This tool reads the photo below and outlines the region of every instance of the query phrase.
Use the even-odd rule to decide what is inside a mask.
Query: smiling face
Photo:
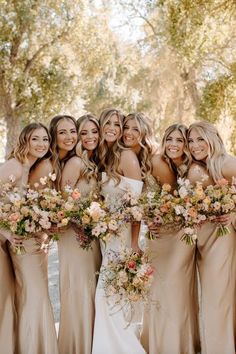
[[[209,147],[206,141],[198,131],[198,130],[193,128],[190,132],[189,134],[188,143],[190,152],[194,158],[196,160],[201,161],[205,161],[208,155]]]
[[[130,119],[126,121],[123,130],[123,139],[124,143],[127,147],[134,148],[140,145],[140,138],[141,136],[139,127],[135,119]]]
[[[172,160],[174,161],[177,160],[181,160],[184,154],[184,150],[185,144],[184,139],[182,133],[178,130],[177,129],[173,131],[166,137],[165,146],[165,152],[168,157]]]
[[[33,131],[30,137],[29,142],[29,149],[28,156],[27,156],[29,160],[34,160],[40,158],[41,158],[48,152],[49,146],[49,137],[47,131],[43,128],[38,128]]]
[[[82,126],[80,132],[80,138],[83,148],[89,151],[93,151],[97,146],[99,141],[99,132],[98,128],[94,122],[89,120],[82,124]]]
[[[59,152],[61,155],[66,154],[74,148],[77,142],[77,131],[76,127],[72,121],[68,119],[64,119],[60,120],[57,126],[56,137],[57,145]]]
[[[114,143],[119,137],[121,133],[121,128],[119,119],[117,115],[116,114],[112,114],[104,123],[104,125],[102,130],[102,134],[105,141],[110,145]]]

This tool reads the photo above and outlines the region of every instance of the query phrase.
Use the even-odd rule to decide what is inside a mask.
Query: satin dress
[[[5,237],[0,234],[0,353],[9,354],[13,354],[15,346],[15,306],[14,302],[15,288],[15,280],[11,261],[7,245],[8,242]]]
[[[43,234],[37,238],[33,238],[27,239],[23,242],[25,253],[19,255],[15,253],[12,245],[9,248],[15,274],[17,323],[16,332],[16,354],[58,354],[57,340],[54,322],[53,313],[48,290],[48,254],[41,247],[43,240],[46,235]],[[21,191],[25,188],[28,180],[29,166],[24,166],[22,178],[20,185]]]
[[[200,314],[201,354],[236,354],[236,336],[235,317],[236,295],[235,283],[236,281],[236,231],[231,223],[229,227],[230,233],[221,237],[216,237],[217,227],[214,223],[206,222],[198,231],[197,254],[197,265],[199,274],[200,290]]]
[[[102,286],[101,278],[99,277],[96,293],[95,304],[96,311],[94,331],[93,349],[91,354],[143,354],[146,352],[140,342],[140,322],[142,318],[133,321],[127,326],[128,322],[127,313],[121,309],[115,312],[112,309],[105,296]],[[142,182],[124,177],[121,176],[121,180],[119,185],[112,179],[106,182],[107,178],[105,173],[102,174],[103,180],[102,193],[105,197],[114,198],[121,193],[124,193],[127,187],[137,194],[140,194],[142,189]],[[120,237],[116,236],[112,237],[105,245],[101,242],[102,256],[102,265],[106,265],[108,260],[108,253],[112,250],[116,252],[120,250],[121,244],[131,248],[131,225],[123,228]]]
[[[41,249],[41,239],[32,238],[24,241],[25,254],[19,255],[13,252],[10,246],[10,251],[16,279],[16,299],[17,321],[17,337],[16,354],[58,354],[58,349],[57,340],[54,322],[53,313],[48,290],[48,256],[46,252]]]
[[[156,240],[146,240],[146,246],[155,270],[154,275],[154,280],[151,287],[150,296],[150,300],[145,312],[142,336],[142,343],[149,354],[194,354],[198,352],[199,348],[198,309],[197,296],[197,284],[195,264],[195,251],[194,246],[190,246],[181,241],[181,231],[176,231],[162,231]]]
[[[95,312],[95,293],[97,281],[96,272],[99,271],[101,263],[101,254],[99,242],[94,241],[91,249],[87,250],[83,250],[76,239],[76,231],[71,227],[61,234],[58,243],[60,288],[60,305],[59,348],[59,354],[90,354],[92,349],[93,332]],[[76,186],[83,196],[88,196],[91,191],[96,187],[96,180],[91,180],[89,184],[85,179],[80,179]]]

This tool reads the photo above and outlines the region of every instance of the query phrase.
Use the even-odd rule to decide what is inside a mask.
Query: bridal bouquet
[[[146,303],[153,278],[154,270],[150,263],[146,254],[139,254],[128,248],[124,248],[117,252],[111,251],[108,255],[108,264],[101,267],[100,274],[102,285],[106,297],[113,305],[121,308],[127,304],[131,305],[140,301],[145,302]]]
[[[61,193],[52,188],[36,189],[27,188],[24,190],[6,184],[1,191],[0,214],[0,228],[4,228],[11,231],[11,232],[24,238],[31,238],[40,233],[46,233],[50,235],[50,239],[55,240],[57,237],[56,230],[67,225],[69,221],[69,218],[65,216],[67,206],[66,208],[67,201],[62,197]],[[16,247],[15,251],[18,253],[24,252],[24,247]],[[45,178],[42,184],[44,184]]]
[[[199,210],[204,213],[210,220],[214,220],[214,218],[221,215],[228,214],[235,210],[236,206],[236,182],[234,178],[231,185],[226,179],[222,179],[217,181],[215,185],[210,185],[206,187],[204,191],[205,197],[201,204],[199,206]],[[217,237],[226,235],[230,232],[227,226],[222,225],[218,223]]]

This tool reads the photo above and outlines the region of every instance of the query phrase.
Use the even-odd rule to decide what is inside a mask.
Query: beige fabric
[[[155,270],[154,277],[154,281],[151,288],[150,303],[145,312],[142,336],[142,342],[148,354],[192,354],[197,353],[199,348],[198,322],[197,288],[196,290],[196,274],[194,266],[194,255],[195,253],[194,246],[190,246],[180,241],[181,232],[164,232],[155,240],[146,242]]]
[[[7,242],[5,238],[0,234],[0,353],[9,354],[13,354],[15,345],[14,322],[15,318],[14,299],[14,279],[12,266],[7,246]]]
[[[219,238],[216,237],[216,226],[212,223],[206,223],[198,230],[198,245],[197,262],[199,273],[201,288],[200,306],[201,308],[201,354],[235,354],[236,350],[235,315],[235,311],[236,293],[235,289],[236,275],[236,233],[232,225],[230,227],[230,234]]]
[[[94,309],[95,293],[97,280],[95,274],[100,269],[101,257],[100,247],[98,242],[94,242],[92,249],[87,251],[80,248],[76,238],[76,234],[72,228],[70,228],[60,235],[60,239],[58,243],[60,283],[60,294],[61,308],[59,334],[59,350],[60,354],[90,354],[92,349],[92,341],[95,311]],[[77,186],[83,196],[88,195],[95,185],[94,181],[89,184],[84,180],[80,180]]]
[[[47,254],[40,248],[40,241],[33,238],[24,241],[24,246],[26,253],[21,255],[15,255],[10,246],[10,252],[13,263],[16,279],[16,306],[18,319],[17,322],[17,354],[57,354],[58,352],[56,335],[52,310],[48,290],[47,264],[48,258]]]

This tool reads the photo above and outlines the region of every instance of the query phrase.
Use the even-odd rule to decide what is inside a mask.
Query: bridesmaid
[[[220,217],[216,218],[216,223],[207,222],[198,230],[198,239],[196,247],[196,260],[199,276],[201,290],[200,295],[201,325],[200,323],[201,335],[201,354],[209,354],[234,354],[236,349],[235,304],[236,295],[235,290],[236,268],[236,259],[235,255],[236,245],[236,233],[231,223],[228,226],[231,232],[227,235],[222,237],[216,237],[217,227],[217,223],[228,224],[229,218],[225,214]],[[193,159],[207,170],[208,180],[204,179],[206,184],[214,184],[220,179],[225,178],[231,183],[232,177],[236,177],[236,158],[227,154],[222,140],[216,128],[208,122],[197,122],[190,126],[188,132],[188,139],[189,149],[192,155]],[[202,181],[202,173],[201,168],[190,168],[188,178],[193,182]]]
[[[61,308],[59,334],[59,348],[60,354],[90,354],[92,349],[92,341],[95,311],[94,304],[96,285],[96,281],[95,272],[99,271],[101,262],[101,258],[99,242],[93,242],[92,248],[87,251],[80,248],[76,238],[76,233],[72,227],[62,234],[58,243],[59,259],[60,281]],[[74,188],[78,188],[82,197],[87,197],[97,186],[98,174],[98,170],[96,162],[96,151],[99,140],[99,123],[95,116],[87,114],[78,119],[77,125],[78,129],[79,141],[76,147],[76,156],[70,158],[67,162],[62,173],[61,188],[64,189],[67,184]]]
[[[17,354],[57,354],[57,342],[51,305],[48,292],[47,271],[47,255],[41,248],[42,237],[36,235],[34,238],[23,240],[23,245],[26,253],[19,255],[15,253],[13,245],[9,248],[16,279],[16,297],[17,327],[16,350]],[[45,126],[39,123],[32,123],[25,127],[21,133],[16,147],[12,153],[11,158],[8,162],[8,166],[5,166],[5,171],[12,173],[16,176],[16,185],[22,190],[27,186],[29,171],[33,164],[47,153],[50,143],[48,130]],[[5,341],[9,338],[7,334]]]
[[[55,186],[57,190],[60,189],[61,178],[62,170],[67,160],[75,154],[75,147],[77,142],[78,134],[77,135],[76,119],[69,115],[58,115],[53,117],[50,123],[49,132],[51,137],[50,150],[45,157],[38,162],[31,171],[29,181],[32,186],[40,181],[40,178],[47,176],[53,172],[57,175],[56,176]]]
[[[102,186],[101,194],[108,200],[116,200],[121,194],[125,192],[127,186],[136,193],[140,193],[142,188],[141,173],[139,163],[136,156],[131,150],[125,149],[121,149],[117,143],[122,136],[122,128],[124,117],[120,111],[113,108],[102,111],[99,121],[100,122],[101,140],[99,146],[100,167],[102,172]],[[132,323],[127,327],[124,311],[122,309],[116,312],[111,315],[110,308],[101,285],[101,278],[99,277],[96,293],[95,302],[96,314],[95,319],[94,336],[92,354],[102,354],[106,353],[113,354],[144,354],[145,352],[140,342],[139,327],[137,323]],[[102,256],[102,265],[106,265],[108,260],[107,256],[110,250],[119,252],[122,244],[131,247],[135,250],[139,250],[138,241],[139,228],[130,225],[124,228],[119,237],[113,236],[107,241],[106,245],[101,244]]]
[[[0,235],[0,280],[1,284],[0,301],[0,351],[9,354],[14,353],[15,343],[15,328],[14,324],[15,316],[14,298],[15,292],[15,282],[12,265],[7,245],[8,240],[15,246],[22,246],[22,238],[15,236],[9,231],[1,228]],[[21,188],[22,186],[22,180],[24,180],[25,162],[27,153],[26,152],[26,147],[29,143],[29,136],[32,135],[39,126],[32,124],[24,128],[24,129],[21,133],[21,137],[14,152],[10,157],[0,168],[0,179],[2,184],[8,183],[12,181],[12,185]],[[21,155],[21,151],[23,151],[23,156]],[[27,145],[25,140],[27,140]]]
[[[151,303],[149,311],[145,316],[143,334],[143,339],[150,354],[167,354],[171,353],[182,354],[192,354],[197,353],[199,348],[197,291],[196,286],[196,274],[194,264],[195,259],[194,256],[195,253],[194,246],[190,246],[180,241],[181,235],[181,231],[174,230],[166,231],[160,229],[156,239],[148,241],[148,247],[151,251],[153,255],[153,264],[156,270],[151,291]],[[187,147],[187,128],[181,124],[174,124],[167,128],[162,139],[161,150],[161,157],[169,166],[176,179],[179,177],[185,178],[191,163],[191,157]],[[151,231],[155,234],[155,226]]]

